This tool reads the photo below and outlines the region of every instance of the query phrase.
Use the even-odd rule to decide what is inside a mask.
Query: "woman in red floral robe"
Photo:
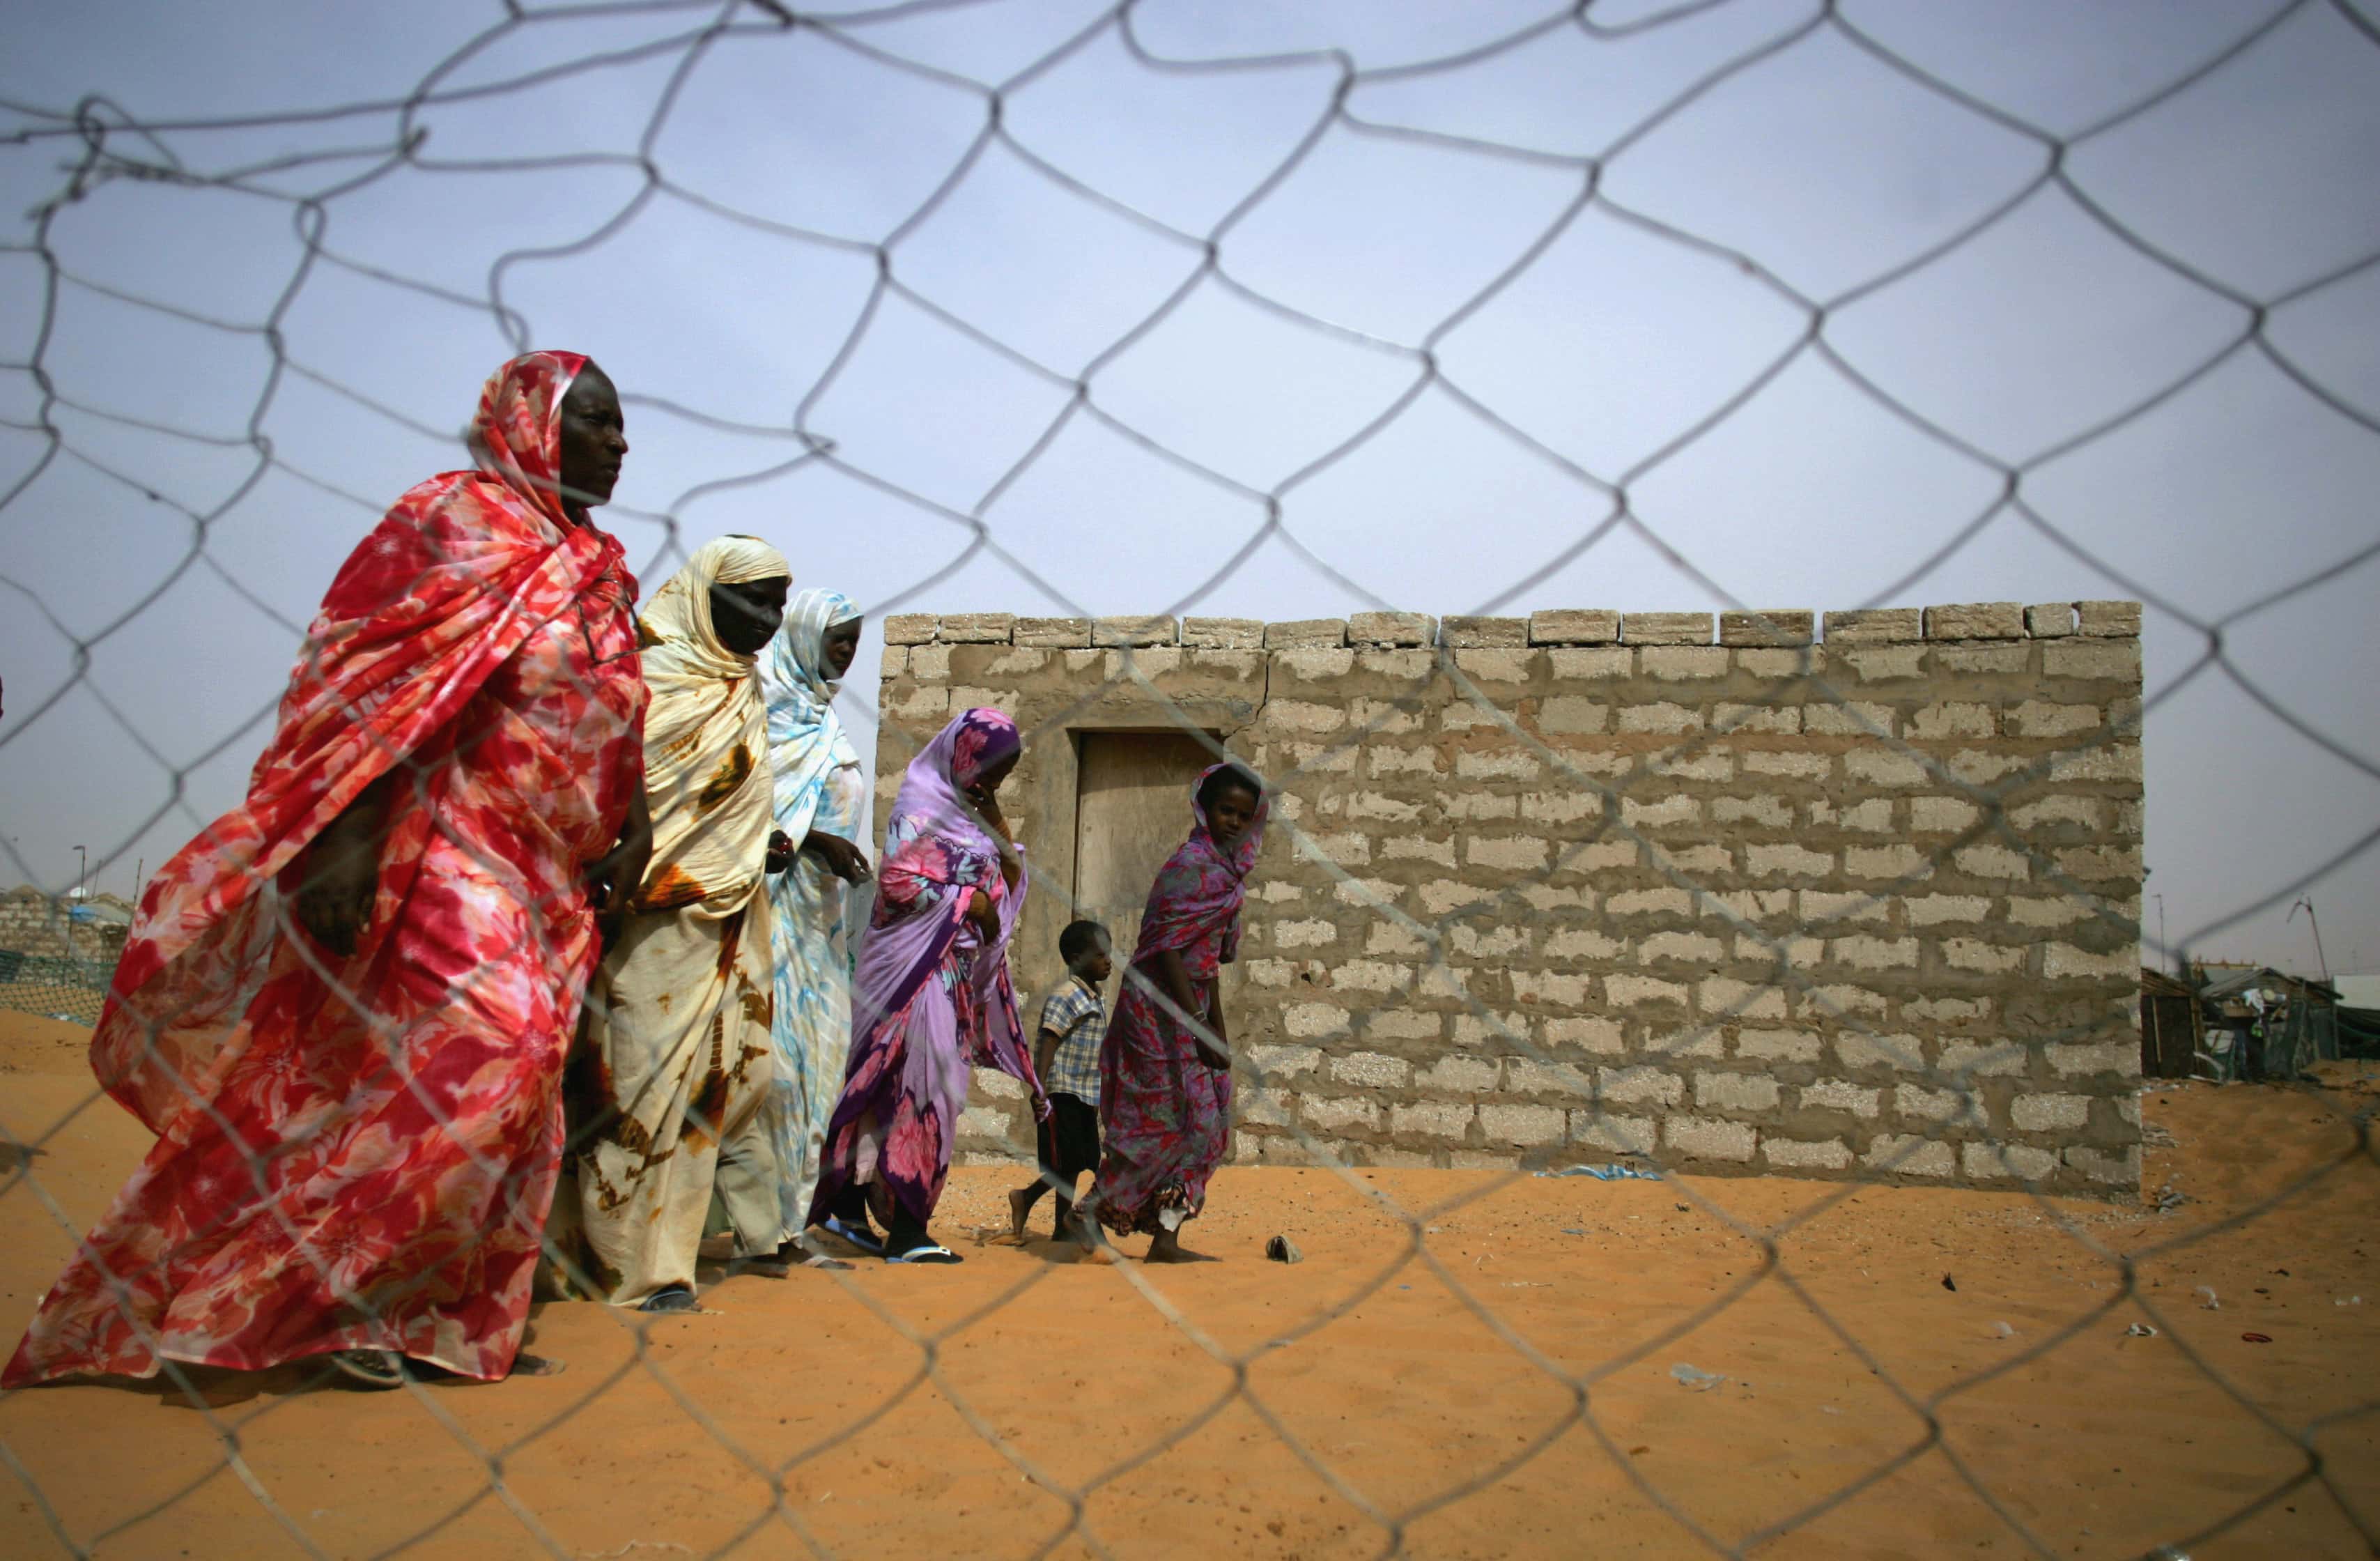
[[[372,1385],[397,1385],[406,1358],[484,1380],[514,1370],[563,1144],[561,1068],[599,946],[596,898],[609,914],[641,875],[646,848],[639,733],[645,698],[621,545],[589,521],[586,506],[607,500],[626,448],[616,391],[579,354],[531,353],[504,365],[484,387],[471,435],[480,470],[444,473],[407,492],[341,568],[312,626],[244,804],[208,827],[149,883],[91,1049],[100,1082],[160,1139],[43,1302],[5,1373],[9,1388],[80,1372],[152,1376],[165,1360],[252,1370],[320,1354]]]

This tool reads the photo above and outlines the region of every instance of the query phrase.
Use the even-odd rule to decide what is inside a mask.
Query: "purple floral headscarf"
[[[998,762],[1021,751],[1021,735],[1013,719],[996,709],[975,708],[952,720],[909,763],[891,813],[893,818],[916,818],[956,848],[998,856],[999,845],[976,819],[962,793]]]

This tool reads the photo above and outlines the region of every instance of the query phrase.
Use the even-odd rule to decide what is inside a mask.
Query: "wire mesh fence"
[[[835,1358],[854,1363],[850,1382],[820,1385],[814,1372],[783,1386],[827,1409],[829,1424],[793,1439],[757,1433],[738,1382],[767,1363],[693,1351],[670,1331],[686,1324],[626,1310],[604,1311],[626,1347],[585,1384],[506,1418],[414,1379],[395,1394],[407,1430],[445,1436],[469,1470],[461,1494],[363,1536],[275,1488],[290,1483],[249,1457],[274,1421],[310,1416],[309,1404],[342,1400],[289,1392],[248,1408],[214,1374],[157,1354],[159,1312],[144,1299],[170,1255],[137,1247],[85,1246],[113,1305],[182,1405],[204,1424],[209,1456],[182,1465],[155,1499],[93,1523],[54,1496],[41,1449],[13,1429],[0,1448],[21,1490],[20,1518],[61,1555],[139,1554],[205,1498],[210,1482],[235,1482],[266,1543],[309,1555],[438,1553],[443,1546],[511,1544],[552,1555],[627,1554],[642,1546],[693,1554],[821,1554],[933,1543],[897,1501],[856,1531],[829,1521],[808,1482],[871,1453],[930,1400],[960,1421],[1026,1494],[1008,1528],[970,1531],[961,1548],[981,1554],[1129,1554],[1174,1547],[1182,1537],[1139,1524],[1122,1530],[1103,1504],[1224,1426],[1245,1427],[1235,1455],[1245,1466],[1287,1457],[1341,1520],[1327,1532],[1242,1537],[1285,1552],[1430,1553],[1450,1544],[1434,1524],[1480,1504],[1533,1468],[1584,1459],[1657,1520],[1647,1543],[1667,1552],[1789,1555],[1794,1543],[1828,1544],[1828,1522],[1919,1470],[1985,1512],[1990,1543],[2040,1556],[2275,1543],[2257,1526],[2316,1502],[2328,1527],[2310,1544],[2380,1546],[2380,1520],[2361,1474],[2343,1469],[2341,1433],[2364,1435],[2380,1399],[2367,1371],[2350,1362],[2336,1392],[2292,1397],[2193,1326],[2189,1299],[2143,1276],[2192,1253],[2251,1248],[2260,1227],[2318,1197],[2369,1194],[2369,1111],[2352,1094],[2303,1082],[2293,1098],[2332,1130],[2308,1161],[2222,1213],[2170,1234],[2110,1229],[2108,1213],[2057,1195],[2137,1185],[2138,1158],[2085,1187],[2087,1157],[2046,1155],[2046,1165],[1994,1148],[1964,1129],[2010,1102],[2007,1068],[2058,1048],[2136,1044],[2130,997],[2010,1019],[1995,1043],[1954,1050],[1918,1043],[1895,1012],[1864,1008],[1811,950],[1867,937],[1877,915],[1911,932],[1903,902],[1938,873],[1948,880],[1998,851],[2028,884],[2029,903],[2062,902],[2065,936],[2128,972],[2141,942],[2138,859],[2081,867],[2063,819],[2027,817],[2053,781],[2104,780],[2119,858],[2125,831],[2136,851],[2140,730],[2158,707],[2219,680],[2361,777],[2380,777],[2353,738],[2275,696],[2234,655],[2226,638],[2257,613],[2345,577],[2380,545],[2293,567],[2288,579],[2226,615],[2204,614],[2082,539],[2081,530],[2041,496],[2042,473],[2073,453],[2151,423],[2226,365],[2252,359],[2367,437],[2374,416],[2283,347],[2274,317],[2289,306],[2350,287],[2380,262],[2380,248],[2256,293],[2214,274],[2118,213],[2079,174],[2084,152],[2129,128],[2175,111],[2202,84],[2248,67],[2281,30],[2321,22],[2347,51],[2380,45],[2380,25],[2347,1],[2296,0],[2251,18],[2219,45],[2119,106],[2053,132],[2012,107],[1986,101],[1889,43],[1857,6],[1807,6],[1568,152],[1394,122],[1365,112],[1366,96],[1579,42],[1597,48],[1688,26],[1726,8],[1709,0],[1614,16],[1585,3],[1515,22],[1509,33],[1438,56],[1366,68],[1350,51],[1175,57],[1148,38],[1148,16],[1131,3],[1088,15],[1076,30],[994,81],[929,62],[886,31],[979,7],[933,3],[823,14],[756,3],[512,7],[430,71],[408,94],[314,113],[163,119],[140,116],[98,95],[64,111],[17,104],[5,140],[55,157],[28,240],[14,248],[38,279],[39,319],[24,359],[9,366],[32,387],[8,426],[32,442],[29,469],[0,496],[0,517],[23,517],[38,479],[71,463],[176,510],[188,542],[172,570],[129,609],[95,630],[39,588],[6,579],[29,619],[39,619],[71,665],[0,730],[0,747],[30,744],[88,699],[152,760],[176,787],[205,761],[181,763],[116,708],[92,668],[109,640],[155,608],[182,576],[209,574],[272,624],[304,630],[225,561],[218,526],[254,484],[278,473],[377,515],[382,506],[292,461],[264,431],[280,388],[298,381],[349,400],[394,426],[453,444],[330,366],[305,360],[284,339],[311,278],[341,270],[476,312],[518,352],[563,322],[534,317],[517,301],[512,276],[534,254],[599,253],[647,208],[701,214],[788,250],[857,256],[874,267],[847,334],[782,426],[744,426],[784,454],[759,470],[692,488],[657,524],[663,541],[653,560],[638,562],[651,589],[705,540],[680,514],[706,493],[823,468],[965,540],[877,610],[929,602],[970,564],[990,558],[1080,622],[1035,642],[1015,625],[912,625],[883,687],[892,701],[946,682],[941,699],[880,712],[854,687],[842,697],[880,717],[879,766],[889,777],[966,701],[1018,706],[994,652],[1048,652],[1032,665],[1062,680],[1022,722],[1028,767],[1073,763],[1070,733],[1101,712],[1168,728],[1259,772],[1276,806],[1245,914],[1251,951],[1276,958],[1290,949],[1272,923],[1289,919],[1260,893],[1268,873],[1306,873],[1316,896],[1347,909],[1332,959],[1390,950],[1419,972],[1382,1008],[1427,1008],[1431,1034],[1472,1046],[1512,1079],[1522,1066],[1572,1100],[1552,1143],[1488,1145],[1459,1184],[1375,1174],[1389,1164],[1309,1109],[1255,1117],[1285,1084],[1280,1048],[1219,1042],[1231,1049],[1243,1123],[1264,1132],[1235,1140],[1269,1159],[1295,1158],[1349,1198],[1378,1249],[1343,1288],[1283,1288],[1253,1332],[1246,1318],[1201,1309],[1211,1298],[1171,1272],[1132,1262],[1098,1268],[1134,1311],[1145,1343],[1148,1402],[1167,1407],[1162,1423],[1123,1412],[1092,1433],[1096,1458],[1060,1455],[1026,1423],[1049,1406],[996,1405],[969,1372],[968,1350],[984,1333],[1052,1305],[1076,1265],[979,1263],[922,1311],[860,1274],[820,1275]],[[2114,680],[2093,717],[1986,769],[1881,701],[1837,652],[1862,640],[1849,614],[1823,641],[1789,616],[1736,601],[1718,561],[1668,536],[1636,498],[1667,467],[1741,422],[1791,371],[1819,364],[1917,438],[1965,463],[1988,495],[1876,601],[1896,600],[1989,527],[2013,521],[2184,627],[2194,637],[2189,665],[2143,702]],[[1954,110],[2034,165],[1989,206],[1915,252],[1831,291],[1791,285],[1759,255],[1640,209],[1613,194],[1622,171],[1661,128],[1797,49],[1844,46],[1884,67],[1905,89]],[[1776,1009],[1837,1039],[1852,1038],[1901,1083],[1941,1104],[1929,1128],[1876,1140],[1858,1165],[1805,1162],[1842,1175],[1757,1208],[1681,1168],[1706,1169],[1690,1139],[1626,1136],[1643,1119],[1592,1047],[1567,1044],[1548,1014],[1584,1023],[1621,1006],[1620,982],[1655,957],[1642,943],[1590,964],[1571,1002],[1494,984],[1499,957],[1479,943],[1500,926],[1550,924],[1558,902],[1585,911],[1585,926],[1618,913],[1592,884],[1580,887],[1594,853],[1617,848],[1641,888],[1677,895],[1706,941],[1761,978],[1698,988],[1689,1014],[1658,1034],[1631,1037],[1627,1067],[1708,1056]],[[1911,279],[1942,273],[1982,247],[2011,214],[2053,191],[2158,273],[2236,311],[2236,327],[2122,402],[2060,428],[2011,459],[1984,446],[1877,384],[1842,340],[1845,324]],[[1634,458],[1598,470],[1533,431],[1495,393],[1467,382],[1449,354],[1464,325],[1518,287],[1558,239],[1591,214],[1621,225],[1658,249],[1721,262],[1790,308],[1796,327],[1769,355]],[[952,148],[929,194],[880,233],[819,232],[723,200],[673,172],[671,123],[700,66],[788,36],[964,98],[974,128]],[[1245,278],[1229,261],[1235,234],[1283,202],[1330,138],[1423,149],[1483,167],[1525,166],[1569,181],[1550,216],[1498,257],[1499,263],[1408,336],[1352,328]],[[2286,1468],[2223,1485],[2160,1518],[2147,1543],[2125,1533],[2119,1551],[2073,1534],[2069,1517],[2010,1494],[1989,1451],[1957,1433],[1966,1407],[2035,1384],[2077,1343],[2135,1320],[2177,1353],[2210,1414],[2249,1421],[2286,1455]],[[1554,476],[1572,506],[1544,562],[1463,604],[1477,619],[1401,615],[1328,546],[1300,533],[1300,497],[1383,437],[1427,396]],[[1870,1343],[1861,1302],[1812,1261],[1831,1218],[1863,1188],[1973,1165],[2082,1271],[2088,1295],[2049,1311],[1985,1364],[1921,1371]],[[1792,1340],[1850,1361],[1873,1396],[1869,1412],[1894,1429],[1860,1455],[1753,1511],[1715,1505],[1695,1476],[1665,1471],[1630,1445],[1635,1423],[1609,1407],[1631,1379],[1731,1313],[1793,1317]],[[1637,732],[1619,765],[1596,765],[1558,738],[1475,653],[1539,645],[1618,647],[1625,655],[1664,644],[1649,619],[1645,632],[1523,628],[1516,646],[1485,616],[1532,599],[1575,560],[1633,538],[1708,598],[1734,610],[1714,645],[1682,650],[1757,650],[1771,661],[1727,661],[1731,685],[1709,721]],[[1332,83],[1284,154],[1249,175],[1220,218],[1199,228],[1163,219],[1047,157],[1014,124],[1014,105],[1036,83],[1093,50],[1114,51],[1150,83],[1320,71]],[[971,173],[997,154],[1028,169],[1032,181],[1094,205],[1181,261],[1174,282],[1125,328],[1105,334],[1077,367],[1011,339],[915,278],[908,264],[924,233],[958,207]],[[1299,331],[1394,365],[1394,394],[1273,482],[1255,482],[1153,428],[1108,388],[1116,368],[1217,291]],[[1501,1388],[1543,1411],[1497,1447],[1466,1445],[1425,1482],[1381,1477],[1355,1455],[1362,1438],[1325,1432],[1278,1368],[1295,1350],[1329,1353],[1336,1327],[1420,1282],[1492,1343]],[[1645,1210],[1683,1214],[1734,1262],[1706,1299],[1642,1315],[1608,1348],[1578,1348],[1583,1315],[1548,1317],[1525,1282],[1489,1278],[1486,1252],[1451,1252],[1462,1220],[1489,1220],[1500,1199],[1539,1198],[1542,1172],[1617,1165],[1666,1177]],[[1807,889],[1760,900],[1748,859],[1729,844],[1756,837],[1780,852],[1818,826],[1813,810],[1858,800],[1842,787],[1817,786],[1775,830],[1708,818],[1718,857],[1680,846],[1654,810],[1682,792],[1699,765],[1822,709],[1845,750],[1903,764],[1946,802],[1958,822],[1927,833],[1904,811],[1877,842],[1905,853],[1863,885],[1815,899]],[[1093,560],[1037,567],[1000,517],[1002,500],[1051,460],[1062,434],[1094,425],[1259,522],[1212,568],[1136,626],[1100,616]],[[1490,866],[1492,881],[1434,904],[1417,885],[1366,870],[1318,799],[1348,805],[1331,778],[1391,748],[1415,721],[1486,732],[1533,772],[1533,796],[1569,798],[1560,820],[1523,818],[1513,798],[1513,835],[1533,835],[1550,848]],[[1202,646],[1173,616],[1195,612],[1264,548],[1298,557],[1346,598],[1378,610],[1381,688],[1353,699],[1345,724],[1320,725],[1308,741],[1220,733],[1208,706],[1176,680],[1182,654],[1340,649],[1354,642],[1219,639]],[[933,497],[936,485],[868,462],[824,415],[895,302],[921,313],[1050,392],[1048,417],[1015,439],[995,477],[970,506]],[[62,215],[117,180],[167,185],[208,199],[263,200],[287,207],[300,257],[260,319],[223,318],[130,292],[79,273],[52,238]],[[380,266],[342,249],[334,218],[340,194],[377,180],[593,167],[626,172],[636,191],[579,238],[504,254],[478,295]],[[272,365],[241,437],[116,411],[64,392],[49,368],[61,347],[62,300],[86,293],[210,331],[255,338]],[[713,1509],[590,1545],[568,1489],[518,1472],[573,1419],[634,1412],[691,1429],[735,1471]],[[502,104],[595,71],[656,63],[667,71],[633,154],[568,150],[507,160],[441,160],[422,116],[458,104]],[[290,1160],[346,1152],[346,1106],[279,1124],[271,1151],[240,1149],[255,1195],[217,1186],[197,1243],[253,1224],[276,1231],[286,1272],[307,1277],[360,1323],[407,1311],[406,1284],[357,1268],[349,1231],[294,1217],[273,1181]],[[0,1200],[18,1216],[81,1239],[91,1198],[53,1184],[42,1161],[115,1106],[92,1091],[54,1121],[10,1123],[11,1166]],[[546,1145],[542,1171],[506,1180],[486,1129],[448,1100],[428,1101],[417,1127],[497,1184],[487,1230],[538,1248],[559,1151]],[[289,903],[268,883],[249,932],[300,961],[386,1066],[350,1084],[414,1091],[397,1025],[314,954]],[[111,426],[238,453],[248,473],[232,496],[211,508],[164,494],[87,429]],[[566,49],[536,67],[452,83],[522,40],[558,36],[590,17],[663,23],[630,43]],[[1915,619],[1902,640],[2009,640],[2032,654],[2069,636],[2122,640],[2138,622],[2019,622],[2012,630],[1947,617],[1941,630]],[[2380,826],[2327,843],[2312,868],[2242,887],[2236,905],[2159,957],[2300,893],[2310,882],[2357,860]],[[244,165],[200,165],[176,149],[216,132],[311,126],[317,145]],[[178,1074],[152,1123],[186,1137],[225,1124],[221,1078]],[[470,746],[425,741],[396,757],[425,808]],[[1416,1373],[1432,1386],[1417,1403],[1384,1392],[1368,1412],[1461,1421],[1463,1386]],[[526,915],[492,946],[551,958],[567,939]],[[580,996],[579,952],[555,959],[560,1018],[543,1021],[565,1039]],[[485,966],[449,972],[448,1001],[510,1001]],[[1471,1535],[1476,1548],[1551,1551],[1588,1542],[1559,1525],[1540,1537]],[[1033,879],[1038,920],[1050,938],[1073,893],[1046,877]],[[623,385],[630,410],[694,423],[720,421]],[[223,722],[215,749],[243,751],[267,713],[241,711]],[[144,1055],[178,1057],[163,1043],[191,1015],[150,1010]],[[96,1018],[96,1004],[44,1006],[56,982],[11,1001],[38,1012]],[[415,596],[465,561],[432,540]],[[982,648],[979,666],[923,671],[926,652]],[[1680,1361],[1678,1392],[1702,1393],[1726,1380]],[[10,994],[42,976],[38,957],[0,970]],[[1308,1037],[1335,1059],[1365,1049],[1339,1032]],[[562,1061],[523,1063],[557,1099]],[[1014,1153],[1027,1160],[1029,1117],[1005,1121]],[[468,1525],[499,1509],[511,1521],[501,1539]],[[19,1412],[72,1392],[10,1394]],[[213,1280],[236,1303],[254,1274]],[[356,139],[350,124],[389,122],[381,139]],[[321,665],[321,645],[301,658],[298,684]],[[1168,1002],[1143,970],[1124,977]]]

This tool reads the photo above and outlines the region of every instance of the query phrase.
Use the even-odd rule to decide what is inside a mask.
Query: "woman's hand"
[[[634,793],[623,824],[621,835],[613,849],[589,865],[583,875],[595,909],[599,936],[606,950],[615,942],[632,897],[642,884],[651,856],[653,840],[648,799],[640,785]]]
[[[997,905],[988,894],[979,889],[972,889],[965,915],[986,940],[996,938],[999,933],[999,914]]]
[[[965,796],[983,823],[993,832],[1000,854],[1001,870],[1006,885],[1013,890],[1022,874],[1022,858],[1014,845],[1013,829],[1000,809],[996,789],[975,787],[967,788]]]
[[[389,783],[386,776],[367,788],[310,844],[299,864],[300,875],[293,909],[299,925],[317,942],[342,958],[352,956],[361,935],[370,924],[377,894],[380,853]]]
[[[868,858],[854,843],[840,836],[812,829],[808,832],[802,844],[802,850],[819,856],[832,874],[851,884],[866,883],[871,876],[872,869]]]
[[[793,842],[784,831],[772,829],[767,838],[764,860],[764,872],[771,875],[781,873],[792,865],[796,854]]]

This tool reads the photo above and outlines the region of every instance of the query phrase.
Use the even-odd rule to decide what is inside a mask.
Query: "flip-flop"
[[[939,1265],[956,1264],[965,1261],[960,1255],[937,1243],[928,1242],[897,1254],[887,1253],[884,1258],[887,1262]]]
[[[388,1390],[403,1385],[407,1379],[403,1357],[395,1351],[372,1348],[352,1348],[331,1352],[328,1357],[330,1364],[355,1384],[376,1390]]]
[[[884,1250],[883,1240],[869,1228],[848,1225],[838,1216],[830,1215],[824,1223],[823,1227],[836,1237],[871,1256],[882,1256]]]
[[[681,1287],[672,1287],[656,1292],[638,1304],[638,1310],[641,1312],[659,1314],[679,1314],[695,1312],[700,1310],[699,1302],[693,1289]]]

